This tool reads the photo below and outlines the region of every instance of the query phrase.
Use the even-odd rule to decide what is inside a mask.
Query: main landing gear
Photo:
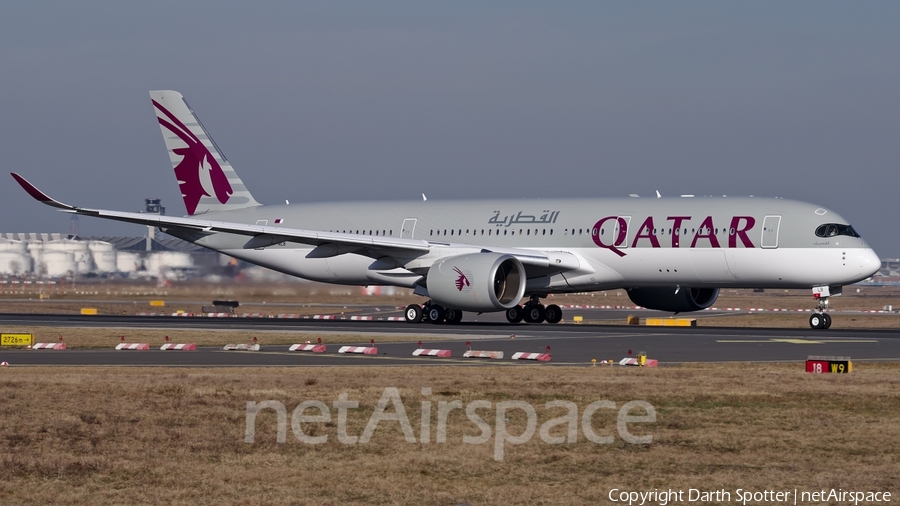
[[[523,321],[530,323],[538,323],[545,322],[553,324],[560,322],[562,318],[562,309],[557,305],[553,304],[545,306],[540,303],[539,296],[533,294],[524,306],[518,305],[506,311],[506,318],[511,323],[519,323]],[[463,311],[457,309],[445,308],[429,300],[424,305],[410,304],[406,309],[404,313],[406,321],[411,323],[428,322],[436,324],[444,323],[457,324],[461,322],[463,317]]]
[[[416,323],[424,321],[436,324],[444,323],[455,324],[460,323],[463,317],[463,311],[456,309],[449,309],[433,303],[432,301],[428,301],[422,306],[415,304],[408,305],[405,311],[405,318],[407,322]]]
[[[562,312],[560,306],[553,304],[547,306],[541,305],[539,295],[531,295],[529,300],[524,306],[518,305],[511,308],[506,311],[506,318],[511,323],[518,323],[524,321],[528,323],[540,323],[545,321],[554,324],[562,320]]]
[[[828,300],[830,296],[840,295],[843,287],[831,287],[825,286],[823,287],[813,287],[813,295],[817,302],[815,312],[810,316],[809,321],[811,328],[818,329],[829,329],[832,323],[832,317],[826,312],[828,307]]]

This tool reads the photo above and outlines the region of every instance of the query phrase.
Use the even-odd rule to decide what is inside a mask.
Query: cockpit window
[[[841,236],[860,237],[856,231],[849,225],[831,223],[820,225],[815,232],[816,236],[826,238],[836,236]]]

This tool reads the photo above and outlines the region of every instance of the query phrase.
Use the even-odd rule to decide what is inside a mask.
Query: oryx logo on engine
[[[459,276],[455,282],[456,286],[459,291],[462,291],[464,287],[470,286],[470,283],[467,277],[458,267],[454,267],[453,269]]]

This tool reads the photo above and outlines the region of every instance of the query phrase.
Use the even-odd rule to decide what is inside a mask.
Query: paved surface
[[[96,327],[277,330],[298,332],[371,334],[377,343],[378,356],[337,355],[338,345],[329,345],[326,354],[288,352],[286,345],[263,345],[259,352],[227,352],[217,348],[199,348],[194,352],[172,351],[117,351],[112,349],[30,350],[0,350],[0,360],[16,365],[263,366],[390,365],[482,365],[487,364],[526,365],[509,359],[515,351],[544,353],[549,345],[552,357],[551,365],[590,365],[591,358],[617,360],[642,350],[662,363],[803,361],[809,355],[848,356],[857,361],[864,360],[900,361],[900,330],[831,329],[826,331],[809,329],[752,329],[699,327],[687,328],[637,327],[588,325],[538,325],[498,323],[464,323],[456,326],[423,324],[415,325],[403,322],[250,318],[205,318],[0,314],[0,328],[21,330],[30,326]],[[417,334],[426,348],[451,349],[452,358],[411,357],[417,344],[380,342],[378,335]],[[467,339],[476,350],[504,351],[504,360],[462,359]],[[367,341],[355,344],[366,347]]]

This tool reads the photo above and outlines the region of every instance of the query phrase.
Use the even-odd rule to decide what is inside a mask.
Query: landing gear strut
[[[540,295],[533,294],[524,306],[517,305],[507,310],[506,314],[507,320],[511,323],[518,323],[524,320],[526,323],[540,323],[545,321],[554,324],[562,320],[562,313],[561,309],[558,305],[552,304],[546,307],[540,303]]]
[[[826,329],[830,328],[832,321],[831,316],[826,312],[828,307],[828,300],[830,296],[841,295],[841,287],[831,287],[826,286],[822,287],[813,287],[813,295],[817,302],[815,312],[810,316],[809,323],[811,328],[820,329]]]

